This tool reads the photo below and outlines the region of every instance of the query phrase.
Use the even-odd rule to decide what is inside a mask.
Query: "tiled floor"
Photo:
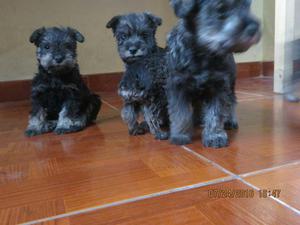
[[[229,148],[219,150],[205,149],[201,144],[199,132],[195,133],[194,144],[180,147],[174,146],[165,141],[155,141],[151,135],[128,137],[126,126],[120,120],[119,111],[122,103],[115,93],[102,93],[104,104],[97,123],[82,132],[63,136],[49,134],[29,139],[23,136],[23,132],[27,122],[29,107],[27,102],[10,103],[0,104],[0,225],[23,223],[31,224],[64,225],[82,224],[109,225],[131,224],[142,225],[172,225],[227,224],[231,225],[252,224],[300,224],[300,105],[283,102],[280,96],[272,95],[272,78],[238,80],[237,93],[239,101],[238,110],[240,130],[230,132],[231,143]],[[276,197],[265,197],[269,190]],[[232,195],[242,192],[250,195]]]

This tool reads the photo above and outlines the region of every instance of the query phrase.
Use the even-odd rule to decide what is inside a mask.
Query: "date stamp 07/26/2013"
[[[262,189],[258,191],[256,191],[252,189],[211,189],[213,190],[208,190],[208,197],[211,198],[254,198],[257,196],[260,198],[267,198],[269,197],[280,198],[281,190],[282,189]]]

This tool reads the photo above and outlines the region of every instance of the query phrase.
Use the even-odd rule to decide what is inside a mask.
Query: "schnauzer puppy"
[[[167,73],[166,50],[157,46],[155,36],[157,28],[162,22],[161,18],[155,16],[147,12],[144,13],[134,13],[126,15],[114,16],[107,24],[107,28],[112,28],[115,37],[117,41],[119,54],[125,65],[126,70],[120,83],[118,93],[123,98],[124,104],[122,111],[122,119],[127,123],[130,135],[142,135],[149,131],[158,139],[163,140],[168,138],[168,133],[160,129],[168,123],[167,99],[164,87],[166,83]],[[140,123],[138,121],[139,114],[143,115],[145,121]]]
[[[168,60],[170,71],[170,77],[167,84],[171,130],[170,138],[172,143],[180,145],[187,144],[191,142],[193,124],[196,117],[201,118],[204,128],[202,134],[202,142],[205,147],[221,148],[228,145],[228,136],[224,129],[237,129],[238,125],[235,113],[236,98],[235,93],[236,68],[233,56],[233,53],[244,52],[260,40],[260,25],[258,21],[250,12],[251,0],[170,0],[176,15],[180,18],[178,24],[168,36]]]
[[[33,136],[52,131],[59,134],[74,132],[81,130],[94,121],[96,118],[101,106],[101,102],[100,98],[89,91],[82,78],[79,71],[79,67],[77,63],[77,56],[76,52],[77,46],[77,41],[81,43],[85,41],[82,34],[76,30],[71,28],[61,28],[53,27],[51,28],[40,28],[33,32],[30,38],[30,42],[35,44],[37,48],[38,72],[34,78],[32,84],[32,90],[31,94],[32,100],[32,109],[28,126],[26,133],[27,136]]]

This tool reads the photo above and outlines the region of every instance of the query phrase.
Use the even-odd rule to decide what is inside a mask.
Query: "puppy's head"
[[[126,15],[115,16],[107,23],[106,27],[112,29],[115,37],[117,41],[119,54],[122,60],[126,63],[131,63],[141,59],[151,53],[156,47],[156,43],[155,36],[157,28],[162,23],[162,19],[148,12],[143,13],[133,13]]]
[[[248,50],[253,45],[259,42],[261,36],[260,25],[259,21],[252,15],[250,10],[251,4],[251,0],[175,0],[169,0],[175,11],[176,15],[186,21],[186,24],[192,28],[195,33],[197,44],[205,47],[210,51],[215,53],[238,52],[243,52]]]
[[[77,42],[84,42],[84,38],[82,34],[78,31],[72,28],[58,28],[56,27],[46,28],[42,27],[33,32],[30,38],[30,42],[35,44],[37,47],[37,58],[40,66],[50,73],[60,72],[72,68],[76,65],[77,61],[77,56],[76,52],[77,46]]]

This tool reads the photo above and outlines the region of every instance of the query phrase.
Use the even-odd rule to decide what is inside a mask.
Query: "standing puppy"
[[[32,84],[32,109],[26,135],[31,136],[53,131],[58,134],[74,132],[81,130],[94,121],[96,118],[101,106],[101,102],[98,96],[91,93],[83,81],[80,74],[77,62],[77,56],[76,52],[77,46],[77,42],[84,43],[84,38],[82,34],[76,30],[71,28],[60,28],[55,27],[51,28],[41,28],[33,32],[30,38],[30,42],[35,44],[37,48],[38,72],[34,78]]]
[[[168,80],[168,90],[169,110],[171,125],[171,142],[180,145],[187,144],[191,142],[193,124],[193,118],[197,117],[201,117],[204,127],[202,135],[203,146],[217,148],[228,146],[228,136],[224,129],[237,129],[238,125],[235,114],[236,97],[235,92],[236,67],[234,62],[233,53],[244,52],[260,40],[260,25],[257,19],[252,16],[250,12],[251,0],[170,0],[176,14],[180,19],[177,25],[169,35],[168,40],[168,45],[169,49],[168,56],[169,65],[171,74]]]
[[[117,41],[119,54],[125,65],[126,70],[120,83],[119,88],[119,95],[124,99],[124,106],[122,110],[122,119],[127,123],[130,135],[138,135],[145,134],[149,130],[156,138],[161,140],[168,139],[168,133],[160,128],[168,122],[167,103],[167,99],[164,87],[166,83],[167,73],[167,66],[165,54],[165,50],[157,46],[155,36],[157,28],[162,23],[161,19],[149,13],[133,13],[127,15],[117,16],[113,17],[107,24],[107,28],[112,28]],[[145,122],[139,123],[138,118],[140,113],[144,116]]]

